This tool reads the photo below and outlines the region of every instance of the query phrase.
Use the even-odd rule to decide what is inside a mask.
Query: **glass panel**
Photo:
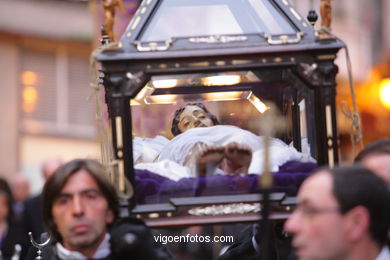
[[[294,148],[291,135],[294,124],[301,124],[300,120],[293,121],[291,110],[282,109],[288,104],[292,104],[290,96],[287,100],[283,90],[291,87],[286,82],[280,81],[265,83],[253,72],[241,71],[239,72],[177,75],[153,77],[145,87],[146,91],[143,98],[131,101],[131,109],[133,124],[133,158],[136,170],[138,203],[154,203],[167,202],[170,198],[212,195],[231,195],[258,192],[256,178],[263,172],[264,162],[264,139],[263,134],[269,126],[276,122],[293,122],[283,126],[272,140],[270,148],[271,155],[270,170],[276,173],[283,172],[283,165],[293,160],[303,162],[314,161],[310,156],[300,153]],[[235,83],[218,79],[219,84],[206,86],[202,84],[212,77],[239,76],[239,81]],[[271,121],[266,121],[266,113],[276,112],[276,108],[270,108],[269,101],[271,101],[280,109],[281,117],[272,117]],[[294,184],[290,183],[288,187],[281,187],[282,191],[294,191]],[[298,178],[302,178],[309,173],[301,172]],[[163,80],[166,82],[159,86],[155,83]],[[153,99],[156,95],[166,99]]]
[[[191,0],[164,0],[141,37],[141,41],[162,41],[170,39],[174,37],[183,37],[216,35],[239,34],[264,33],[273,35],[282,34],[294,34],[296,30],[293,27],[279,11],[267,0],[258,1],[250,0],[230,0],[226,1],[218,0],[211,1],[207,0],[189,1]]]

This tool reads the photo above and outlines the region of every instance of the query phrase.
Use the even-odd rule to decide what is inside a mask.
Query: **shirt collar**
[[[385,260],[390,259],[390,251],[388,247],[386,246],[384,247],[383,247],[379,255],[375,260]]]
[[[56,243],[56,250],[58,255],[60,259],[67,260],[84,260],[88,259],[88,258],[79,252],[75,251],[71,251],[63,247],[64,246],[60,243]],[[107,256],[111,253],[110,248],[110,242],[109,244],[110,235],[106,232],[104,239],[100,245],[99,246],[92,258],[96,259],[108,257]]]

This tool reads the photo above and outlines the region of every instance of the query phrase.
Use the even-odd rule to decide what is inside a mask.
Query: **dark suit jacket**
[[[25,203],[23,215],[23,223],[24,227],[27,232],[32,232],[34,238],[37,242],[41,242],[40,241],[41,234],[45,232],[44,229],[42,214],[42,194],[40,194],[27,200]]]
[[[1,252],[4,259],[11,259],[15,251],[15,245],[18,244],[22,247],[22,251],[20,257],[20,259],[24,259],[25,256],[27,252],[28,244],[28,238],[26,233],[22,226],[22,225],[14,223],[10,222],[12,223],[9,223],[8,230],[6,236],[2,239],[1,244]]]
[[[255,250],[253,245],[252,238],[256,235],[254,231],[256,229],[251,226],[239,233],[237,241],[227,249],[228,250],[217,259],[220,260],[235,260],[237,259],[254,260],[262,259],[260,254]],[[296,259],[295,255],[291,246],[291,242],[290,238],[286,237],[282,234],[283,227],[283,223],[277,223],[273,225],[273,232],[269,250],[270,255],[271,259],[263,259],[266,260],[294,260]]]

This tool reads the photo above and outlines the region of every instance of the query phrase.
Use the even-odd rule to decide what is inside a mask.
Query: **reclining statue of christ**
[[[263,137],[256,135],[249,131],[230,125],[220,125],[218,119],[201,103],[190,103],[178,109],[175,113],[172,123],[171,131],[175,138],[169,140],[161,136],[151,139],[134,138],[134,152],[135,168],[151,170],[156,173],[175,180],[185,177],[200,177],[215,174],[238,175],[245,175],[249,173],[261,174],[263,170],[263,161],[264,144]],[[272,171],[277,171],[279,166],[290,160],[313,160],[289,146],[279,139],[273,138],[270,144],[271,159],[270,164]],[[145,148],[145,144],[152,144],[151,148]]]

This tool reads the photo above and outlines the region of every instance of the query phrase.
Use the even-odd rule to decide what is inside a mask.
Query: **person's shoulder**
[[[40,193],[38,194],[33,196],[29,198],[25,201],[25,205],[31,205],[37,203],[39,203],[42,199],[42,193]]]

